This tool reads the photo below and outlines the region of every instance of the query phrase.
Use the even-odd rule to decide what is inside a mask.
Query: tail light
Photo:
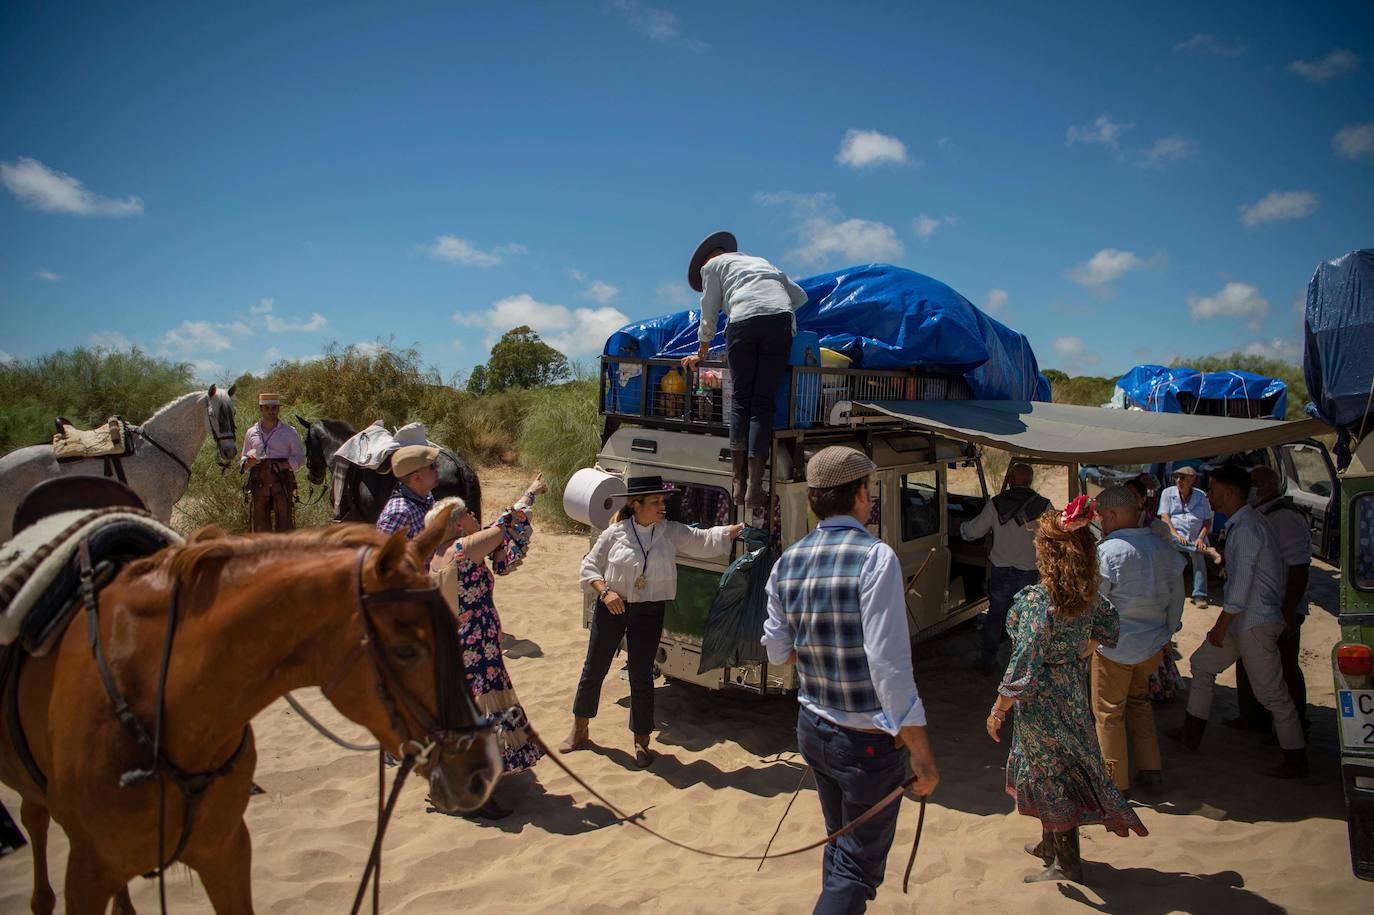
[[[1369,646],[1362,645],[1339,646],[1336,651],[1336,658],[1337,666],[1342,675],[1360,677],[1369,676],[1374,669],[1374,653]]]

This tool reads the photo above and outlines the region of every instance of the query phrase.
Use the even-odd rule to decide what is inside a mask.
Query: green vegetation
[[[1050,369],[1042,372],[1051,381],[1053,402],[1098,407],[1111,401],[1116,379],[1097,376],[1069,376],[1061,371]]]
[[[559,526],[571,527],[573,523],[562,511],[562,498],[567,481],[577,470],[594,465],[601,444],[600,431],[602,425],[597,408],[598,380],[594,377],[584,377],[560,386],[537,391],[521,432],[519,443],[523,463],[532,469],[542,470],[550,489],[547,508],[541,503],[541,519],[549,519]]]
[[[506,332],[492,348],[488,363],[474,367],[468,379],[467,390],[476,395],[501,392],[513,388],[536,389],[568,380],[572,374],[567,358],[560,352],[542,341],[538,334],[529,327],[523,325]]]
[[[54,418],[61,414],[81,428],[91,428],[115,413],[134,423],[142,422],[164,404],[197,388],[190,365],[150,356],[137,349],[126,351],[78,348],[0,365],[0,454],[27,445],[50,442],[55,432]]]

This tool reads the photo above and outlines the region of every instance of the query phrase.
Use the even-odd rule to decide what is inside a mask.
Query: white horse
[[[238,455],[232,387],[226,392],[212,384],[206,392],[194,391],[169,402],[141,425],[132,427],[133,453],[121,458],[129,487],[136,492],[155,516],[169,523],[173,507],[187,489],[193,464],[208,434],[215,438],[220,464],[227,467]],[[57,462],[50,444],[22,447],[0,458],[0,543],[10,538],[14,512],[22,498],[33,486],[55,476],[75,474],[104,475],[105,460],[97,458]]]

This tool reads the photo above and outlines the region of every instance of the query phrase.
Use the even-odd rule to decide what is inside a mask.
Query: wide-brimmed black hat
[[[667,495],[676,492],[676,488],[669,484],[665,484],[661,476],[629,477],[626,482],[627,490],[625,497],[629,499],[659,494]]]
[[[701,269],[711,252],[717,249],[722,249],[733,254],[738,251],[738,243],[735,237],[731,232],[722,230],[707,236],[697,247],[689,263],[688,274],[688,281],[691,288],[700,293],[703,289],[701,274]]]

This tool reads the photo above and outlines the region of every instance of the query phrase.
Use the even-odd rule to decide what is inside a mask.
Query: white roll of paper
[[[617,509],[623,505],[627,490],[625,482],[620,477],[592,468],[584,468],[573,475],[566,485],[564,495],[564,510],[569,517],[581,523],[587,524],[599,530],[606,528]]]

